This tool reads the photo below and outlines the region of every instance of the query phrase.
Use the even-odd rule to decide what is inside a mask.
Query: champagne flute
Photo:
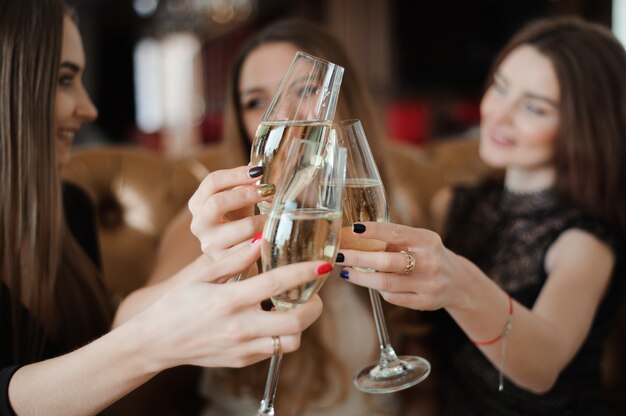
[[[342,208],[345,173],[346,149],[326,145],[326,143],[306,140],[293,140],[289,150],[287,162],[284,168],[285,180],[278,189],[264,229],[261,244],[262,267],[264,272],[283,265],[310,260],[323,260],[332,265],[337,254],[342,217]],[[271,298],[277,310],[289,309],[307,301],[319,290],[328,276],[328,273],[322,277],[309,283],[298,286]],[[256,415],[275,415],[274,402],[282,354],[272,355],[264,395]]]
[[[384,188],[360,121],[356,120],[346,120],[336,126],[336,145],[347,148],[347,170],[345,183],[343,224],[345,232],[341,234],[341,243],[351,248],[364,251],[385,251],[386,242],[373,239],[362,239],[354,237],[349,228],[354,222],[372,221],[387,222],[389,218]],[[430,364],[425,358],[414,356],[397,356],[390,342],[378,291],[369,288],[369,293],[374,315],[380,349],[380,357],[378,361],[370,364],[355,373],[353,381],[356,388],[367,393],[390,393],[408,388],[424,380],[430,372]],[[375,270],[354,267],[355,269],[373,273]]]
[[[301,139],[323,142],[327,140],[335,112],[344,69],[335,64],[302,52],[297,52],[272,99],[257,130],[251,152],[251,165],[264,166],[264,173],[259,183],[264,184],[272,183],[278,187],[285,176],[283,171],[290,140]],[[261,213],[268,213],[272,202],[264,201],[257,204]]]

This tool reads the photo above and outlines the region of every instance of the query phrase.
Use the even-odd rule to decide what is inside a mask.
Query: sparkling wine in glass
[[[284,172],[287,152],[291,140],[300,139],[323,142],[327,140],[335,112],[344,69],[335,64],[302,52],[297,52],[272,99],[260,124],[257,129],[251,152],[251,165],[264,166],[264,174],[260,181],[261,184],[272,183],[278,187],[285,176]],[[263,201],[257,205],[262,213],[268,213],[271,206],[271,202]]]
[[[347,248],[365,251],[385,251],[386,243],[382,241],[355,237],[351,231],[352,223],[370,221],[387,222],[389,218],[385,191],[360,121],[356,120],[347,120],[335,125],[335,132],[332,136],[336,139],[337,145],[347,149],[347,161],[343,211],[343,229],[341,237],[341,245]],[[397,356],[390,342],[384,317],[379,292],[369,288],[369,293],[374,315],[377,332],[379,338],[380,356],[378,361],[370,364],[355,373],[353,383],[359,390],[369,393],[390,393],[408,388],[424,380],[430,372],[430,363],[423,358],[415,356]],[[354,268],[368,272],[374,272],[374,269]]]
[[[345,173],[346,150],[320,142],[305,140],[293,140],[290,146],[289,155],[284,170],[284,180],[279,187],[263,231],[263,238],[261,242],[261,255],[263,271],[268,271],[277,267],[302,261],[321,260],[333,265],[337,254],[342,222],[342,208]],[[320,289],[328,274],[318,279],[295,287],[271,298],[277,310],[291,309],[307,301]],[[257,415],[275,415],[274,402],[282,354],[272,355],[265,391]]]

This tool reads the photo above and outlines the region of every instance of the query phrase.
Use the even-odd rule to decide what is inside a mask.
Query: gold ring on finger
[[[407,249],[408,250],[403,250],[399,252],[405,257],[407,263],[404,269],[404,273],[407,274],[413,270],[414,270],[416,263],[416,261],[411,250]]]

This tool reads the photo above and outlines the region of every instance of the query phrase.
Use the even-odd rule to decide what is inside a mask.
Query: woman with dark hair
[[[59,415],[96,413],[165,369],[185,364],[208,366],[243,366],[269,357],[277,346],[286,352],[297,349],[301,333],[322,311],[318,297],[302,307],[279,315],[262,312],[256,306],[269,295],[327,273],[331,266],[320,262],[300,263],[249,281],[230,285],[214,285],[248,268],[259,257],[259,244],[255,239],[217,262],[203,255],[166,282],[140,291],[124,303],[139,314],[107,334],[114,316],[98,268],[99,257],[90,202],[81,189],[60,183],[58,168],[67,161],[72,140],[82,123],[95,119],[97,112],[81,82],[85,61],[81,38],[72,16],[62,0],[2,0],[0,8],[0,414],[34,414]],[[243,167],[238,172],[238,181],[253,183],[263,172]],[[232,336],[232,327],[241,328],[236,338]]]
[[[433,326],[441,360],[432,367],[441,374],[445,414],[482,415],[587,415],[614,414],[603,394],[600,366],[605,338],[623,296],[626,224],[626,196],[621,183],[626,176],[626,51],[616,38],[604,27],[573,18],[543,19],[525,27],[511,39],[495,61],[481,105],[480,155],[488,165],[505,170],[504,182],[487,182],[474,188],[460,187],[439,193],[433,205],[444,240],[431,231],[381,223],[353,224],[355,236],[388,241],[387,252],[366,254],[342,249],[345,258],[342,276],[355,284],[380,289],[386,301],[417,310],[438,310]],[[370,267],[381,271],[367,274],[348,266]]]

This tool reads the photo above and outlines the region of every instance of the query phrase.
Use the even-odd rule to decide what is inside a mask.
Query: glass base
[[[358,371],[353,378],[353,383],[358,390],[368,393],[390,393],[402,390],[413,386],[424,380],[430,373],[431,368],[430,364],[426,359],[415,356],[398,356],[399,361],[398,365],[381,368],[378,361],[371,364]]]

